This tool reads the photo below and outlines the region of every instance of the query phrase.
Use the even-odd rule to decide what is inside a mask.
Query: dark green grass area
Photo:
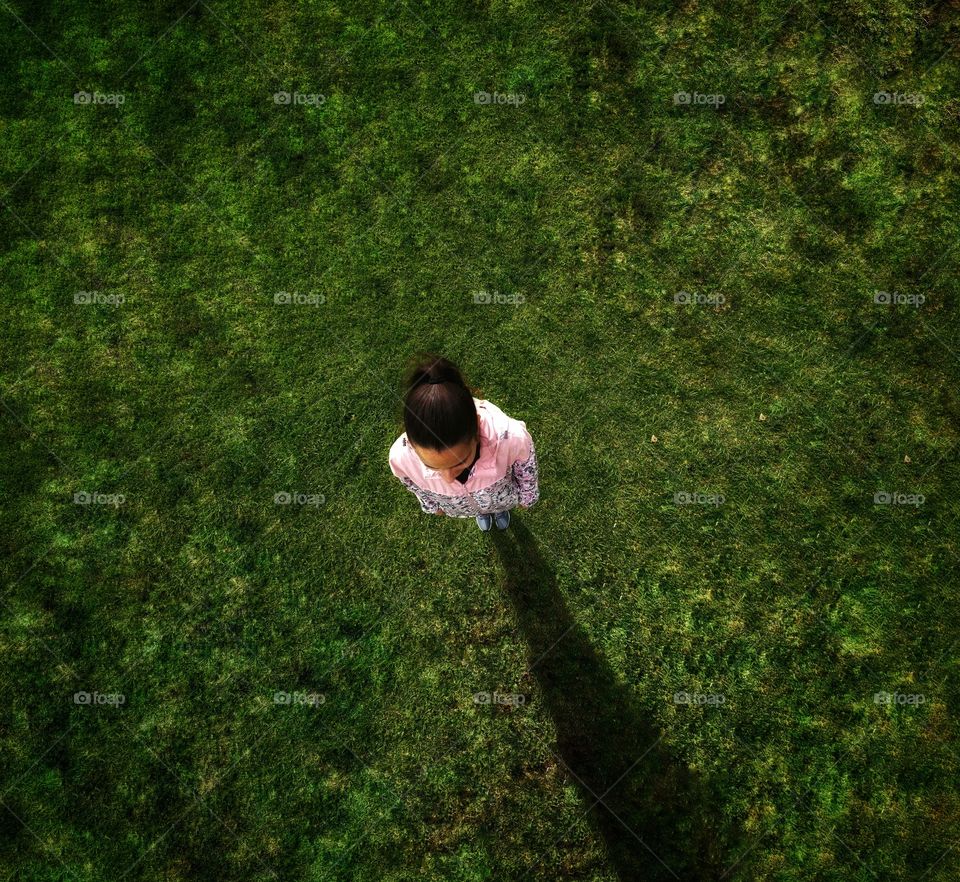
[[[0,880],[151,880],[721,880],[951,881],[960,878],[960,601],[960,310],[960,28],[950,4],[384,3],[0,3],[0,278],[3,312],[0,382],[2,581],[0,585]],[[528,425],[537,445],[542,499],[501,534],[482,534],[471,520],[428,517],[387,468],[387,450],[401,430],[401,369],[414,350],[448,355],[483,396]],[[75,92],[123,96],[123,103],[74,103]],[[723,103],[675,103],[675,93],[723,95]],[[121,696],[116,703],[77,703],[76,692]],[[519,97],[512,103],[476,103],[478,91]],[[520,302],[474,303],[481,290]],[[277,104],[276,92],[321,96]]]

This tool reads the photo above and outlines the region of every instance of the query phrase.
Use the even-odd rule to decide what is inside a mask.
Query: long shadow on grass
[[[741,852],[741,848],[721,847],[718,831],[719,807],[712,803],[697,775],[671,757],[662,744],[663,733],[655,729],[629,689],[624,687],[572,617],[557,586],[554,574],[540,554],[534,537],[516,517],[507,531],[493,530],[492,537],[504,567],[506,584],[529,647],[529,657],[557,731],[557,753],[579,789],[594,826],[603,837],[611,861],[621,880],[718,880]]]

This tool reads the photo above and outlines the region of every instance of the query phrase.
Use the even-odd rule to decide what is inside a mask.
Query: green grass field
[[[858,3],[401,3],[39,2],[0,0],[1,496],[0,882],[551,880],[790,880],[952,882],[960,877],[960,447],[960,74],[956,4]],[[389,471],[386,452],[401,430],[402,365],[424,349],[451,357],[483,396],[526,424],[538,448],[541,500],[502,533],[481,534],[472,520],[429,517]]]

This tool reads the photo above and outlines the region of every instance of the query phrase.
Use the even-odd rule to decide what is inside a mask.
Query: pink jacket
[[[405,432],[390,447],[389,462],[391,471],[419,500],[423,511],[431,515],[442,509],[445,514],[456,517],[469,517],[509,510],[518,505],[529,507],[539,499],[538,471],[533,440],[526,428],[525,422],[511,418],[491,402],[474,398],[480,421],[480,455],[464,483],[444,480],[435,470],[427,468],[407,441]]]

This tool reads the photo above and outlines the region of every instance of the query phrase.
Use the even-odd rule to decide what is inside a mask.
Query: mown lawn
[[[151,880],[800,880],[945,882],[960,878],[959,430],[960,24],[949,4],[887,3],[411,3],[40,2],[0,2],[0,213],[2,498],[0,880]],[[482,534],[472,521],[426,516],[387,468],[387,449],[401,431],[402,365],[424,349],[452,357],[483,396],[526,423],[537,445],[542,499],[502,533]]]

